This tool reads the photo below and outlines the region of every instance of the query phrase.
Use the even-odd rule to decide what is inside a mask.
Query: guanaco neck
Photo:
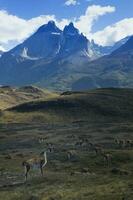
[[[44,167],[47,163],[47,154],[48,153],[44,152],[44,158],[45,160]]]

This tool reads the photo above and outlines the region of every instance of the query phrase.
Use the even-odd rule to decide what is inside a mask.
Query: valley
[[[132,181],[133,177],[133,146],[128,141],[133,141],[133,123],[132,125],[133,117],[132,112],[133,93],[133,89],[113,89],[102,89],[92,90],[85,92],[65,92],[57,96],[46,99],[38,99],[14,105],[1,110],[0,121],[0,199],[11,200],[29,200],[33,199],[38,200],[86,200],[90,199],[101,200],[120,200],[124,199],[128,200],[132,200],[133,195],[132,191],[133,187]],[[47,156],[48,162],[44,169],[44,177],[41,177],[40,171],[36,170],[31,170],[26,183],[24,179],[24,169],[21,162],[31,158],[38,157],[42,151],[47,151]],[[111,160],[108,164],[102,155],[111,154]],[[100,148],[105,153],[96,152],[96,148]],[[115,142],[121,140],[126,142],[121,145]],[[71,157],[68,157],[68,152],[71,152]],[[52,147],[48,146],[52,143]]]
[[[133,139],[131,134],[133,130],[132,123],[118,123],[96,124],[81,122],[80,123],[68,124],[15,124],[1,125],[0,132],[0,162],[0,199],[11,200],[24,199],[26,200],[31,199],[42,200],[46,199],[49,200],[53,199],[64,200],[72,199],[86,200],[91,199],[112,200],[112,199],[119,200],[124,199],[132,200],[133,193],[132,192],[133,186],[132,182],[133,174],[132,168],[133,166],[133,151],[132,147],[124,147],[122,148],[115,144],[114,139],[118,138],[121,139]],[[26,159],[38,156],[41,152],[47,148],[46,143],[48,142],[53,143],[54,147],[53,153],[47,152],[48,162],[44,170],[44,177],[41,177],[39,170],[31,170],[27,183],[24,182],[24,170],[21,163]],[[111,164],[108,166],[104,161],[102,155],[96,155],[95,151],[89,147],[89,142],[103,147],[106,153],[111,153],[112,157]],[[88,139],[88,145],[87,143],[82,146],[75,146],[76,142],[80,141],[83,136]],[[67,152],[73,149],[75,153],[72,158],[68,161]],[[44,138],[44,142],[39,143],[39,138]]]

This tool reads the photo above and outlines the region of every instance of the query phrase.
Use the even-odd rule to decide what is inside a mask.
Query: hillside
[[[35,100],[43,98],[43,99],[48,98],[54,96],[58,96],[54,93],[50,92],[46,90],[43,90],[39,88],[32,86],[26,86],[18,88],[14,87],[6,86],[1,86],[0,89],[0,109],[5,109],[9,107],[11,107],[28,101]]]
[[[93,122],[99,122],[132,121],[133,119],[133,89],[98,89],[96,90],[91,90],[87,92],[68,92],[64,93],[58,97],[46,100],[38,100],[22,104],[5,110],[2,116],[1,115],[1,120],[9,121],[12,122],[12,119],[17,122],[26,122],[28,119],[28,122],[51,122],[49,123],[64,122],[84,121]]]

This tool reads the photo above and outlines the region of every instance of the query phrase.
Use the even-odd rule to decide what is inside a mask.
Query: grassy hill
[[[2,121],[12,122],[12,118],[16,122],[26,122],[28,119],[28,122],[68,122],[81,121],[100,122],[127,121],[133,121],[133,89],[109,89],[101,89],[91,90],[87,92],[67,92],[57,97],[32,101],[15,106],[5,110],[1,116]]]
[[[25,86],[20,88],[16,88],[8,86],[1,86],[0,89],[0,109],[2,109],[2,110],[19,104],[22,103],[37,99],[39,99],[43,98],[43,99],[55,96],[57,96],[57,95],[53,93],[46,90],[41,89],[33,86]]]

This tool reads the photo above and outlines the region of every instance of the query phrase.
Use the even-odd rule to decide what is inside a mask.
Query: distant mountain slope
[[[86,75],[73,83],[72,85],[72,89],[75,90],[82,90],[91,88],[108,87],[127,87],[132,88],[133,86],[133,35],[126,43],[116,50],[109,55],[98,59],[99,60],[94,61],[83,67],[84,69],[84,73],[86,70]]]
[[[65,93],[58,97],[46,100],[42,100],[34,101],[22,104],[9,109],[4,112],[0,119],[3,120],[13,120],[17,122],[27,122],[25,121],[32,122],[54,122],[52,123],[59,122],[66,122],[85,121],[98,123],[101,122],[105,123],[107,122],[111,123],[112,122],[124,122],[133,120],[133,89],[113,89],[100,89],[92,90],[84,92],[70,92]]]
[[[128,54],[133,54],[133,36],[131,37],[129,37],[129,38],[126,43],[125,43],[114,51],[113,51],[112,55],[118,54],[116,55],[125,53]]]
[[[131,36],[128,36],[124,38],[114,44],[115,45],[109,46],[101,46],[97,44],[95,44],[95,42],[93,40],[91,41],[93,50],[97,52],[97,54],[99,54],[101,56],[108,55],[112,53],[114,51],[119,48],[123,45],[129,40]]]
[[[0,109],[5,109],[12,106],[18,105],[18,104],[33,100],[44,99],[51,97],[57,96],[57,94],[52,93],[46,90],[43,90],[36,87],[31,86],[27,86],[19,88],[15,88],[8,86],[1,86],[0,89]]]

